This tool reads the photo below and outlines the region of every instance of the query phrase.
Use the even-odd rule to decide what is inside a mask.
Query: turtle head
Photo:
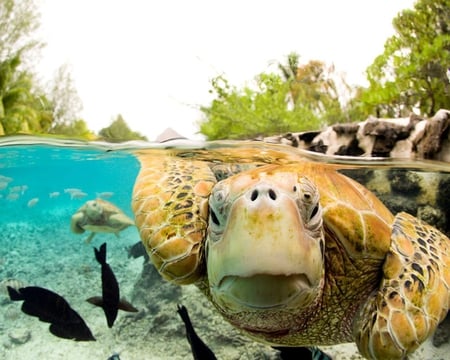
[[[92,220],[99,220],[103,213],[103,208],[98,200],[91,200],[86,202],[85,207],[85,211],[88,218]]]
[[[305,177],[293,171],[284,171],[270,166],[264,170],[260,168],[233,176],[216,184],[212,191],[209,202],[210,208],[207,244],[207,272],[212,300],[226,316],[230,313],[257,313],[282,310],[283,311],[307,309],[320,296],[324,277],[324,239],[322,223],[322,210],[319,203],[319,192],[315,185]]]

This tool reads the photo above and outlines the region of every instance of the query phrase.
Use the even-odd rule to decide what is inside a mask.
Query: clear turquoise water
[[[0,208],[2,213],[0,224],[20,219],[26,220],[30,215],[34,221],[42,221],[41,216],[56,208],[74,211],[87,200],[95,198],[99,194],[105,192],[114,192],[110,200],[132,217],[130,205],[131,193],[139,168],[138,160],[131,154],[126,152],[108,152],[100,149],[66,148],[44,145],[19,145],[12,147],[0,147],[0,175],[12,179],[6,188],[0,191]],[[86,193],[86,197],[78,199],[70,199],[70,193],[64,193],[64,189],[77,188]],[[27,206],[31,199],[39,199],[35,206]],[[20,186],[23,190],[13,191]],[[17,198],[10,194],[18,194]]]
[[[54,337],[48,330],[49,324],[41,322],[36,318],[25,315],[20,310],[21,302],[9,302],[4,286],[0,291],[0,358],[5,359],[86,359],[91,358],[106,359],[113,353],[121,349],[110,337],[115,336],[113,332],[108,333],[103,312],[100,308],[89,306],[85,300],[89,297],[101,294],[100,268],[94,257],[93,247],[98,247],[105,241],[108,245],[108,259],[121,285],[121,294],[130,300],[134,283],[142,268],[142,258],[129,260],[126,248],[139,241],[139,236],[134,226],[124,230],[117,239],[113,234],[98,234],[91,244],[84,243],[88,233],[75,234],[70,231],[70,217],[88,200],[94,199],[103,193],[110,193],[107,199],[133,218],[130,205],[132,188],[139,169],[138,160],[128,151],[113,151],[108,147],[45,140],[50,144],[43,144],[41,139],[21,138],[14,145],[0,146],[0,282],[12,279],[27,285],[34,285],[46,288],[63,296],[84,319],[95,334],[97,341],[88,345]],[[12,337],[25,332],[30,337],[25,344],[16,344]],[[67,189],[76,188],[86,194],[72,199]],[[139,355],[131,355],[128,359],[139,358]]]

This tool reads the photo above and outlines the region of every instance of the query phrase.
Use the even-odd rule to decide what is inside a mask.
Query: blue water
[[[0,146],[0,283],[9,279],[28,285],[39,286],[60,294],[85,320],[97,338],[97,342],[81,343],[54,337],[48,330],[49,324],[40,322],[37,318],[25,315],[20,311],[21,303],[9,301],[3,285],[0,291],[0,359],[106,359],[121,348],[110,338],[116,330],[108,332],[103,311],[87,303],[85,298],[101,295],[100,265],[95,260],[93,249],[106,242],[108,246],[107,261],[112,267],[121,286],[121,295],[131,299],[133,286],[141,271],[143,259],[128,259],[127,248],[139,241],[138,231],[132,226],[122,231],[118,237],[110,233],[99,233],[89,245],[85,241],[89,233],[79,234],[72,233],[70,229],[71,216],[87,201],[103,195],[132,219],[131,194],[140,165],[134,155],[126,151],[111,151],[107,148],[82,144],[75,146],[65,146],[59,143],[45,145],[37,143],[24,145]],[[23,344],[16,344],[12,338],[17,333],[25,332],[30,338]],[[79,189],[82,194],[72,198],[67,189]],[[137,354],[127,359],[140,358]]]
[[[108,152],[104,150],[72,148],[60,148],[42,145],[31,146],[0,147],[0,183],[3,176],[12,179],[6,188],[0,191],[0,224],[18,220],[24,220],[31,215],[35,221],[40,221],[40,213],[44,216],[51,210],[63,208],[70,212],[76,211],[85,201],[96,198],[99,193],[110,192],[114,193],[108,200],[120,207],[126,214],[132,217],[130,205],[132,188],[139,169],[139,163],[133,155],[124,151],[120,152]],[[64,189],[76,188],[87,194],[84,198],[76,199],[71,199],[70,193],[64,193]],[[35,206],[28,206],[28,202],[33,199],[39,199]],[[18,187],[23,189],[16,191],[11,191]]]

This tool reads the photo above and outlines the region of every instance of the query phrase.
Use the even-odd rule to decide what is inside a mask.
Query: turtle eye
[[[218,190],[213,193],[214,200],[218,203],[222,203],[226,197],[226,194],[224,190]]]
[[[228,205],[227,207],[228,186],[225,179],[225,182],[218,182],[213,189],[209,198],[209,206],[208,229],[208,237],[211,243],[217,242],[221,240],[225,225],[227,221]]]
[[[311,230],[319,229],[322,224],[321,208],[319,201],[319,193],[315,185],[307,177],[303,177],[299,179],[298,183],[293,186],[297,188],[298,192],[296,202],[300,212],[307,227]]]

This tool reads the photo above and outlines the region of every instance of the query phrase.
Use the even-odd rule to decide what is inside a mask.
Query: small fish
[[[87,193],[80,191],[76,192],[71,192],[70,194],[70,198],[73,199],[81,199],[87,196]]]
[[[137,241],[134,245],[128,247],[127,250],[128,254],[128,258],[133,258],[135,259],[140,257],[143,256],[146,261],[149,260],[149,256],[145,248],[145,247],[141,241]]]
[[[178,309],[177,311],[183,321],[185,325],[187,339],[190,344],[192,353],[195,360],[209,360],[207,359],[215,360],[217,359],[215,355],[212,351],[201,339],[196,333],[190,320],[190,318],[186,307],[182,305],[177,305]]]
[[[49,193],[49,198],[55,198],[60,196],[60,192],[54,191],[56,192],[53,192]]]
[[[0,181],[9,183],[9,182],[13,181],[13,178],[1,175],[0,176]]]
[[[9,188],[11,194],[12,193],[21,193],[19,194],[24,195],[26,191],[27,189],[28,191],[28,186],[26,185],[18,185]]]
[[[52,334],[58,337],[80,341],[96,341],[87,325],[77,312],[73,310],[65,299],[59,295],[51,291],[41,287],[31,286],[15,289],[7,285],[7,289],[11,300],[16,301],[24,300],[21,309],[24,313],[33,316],[38,317],[40,321],[50,323],[49,329]]]
[[[19,194],[15,192],[13,192],[9,193],[6,197],[6,199],[10,201],[14,201],[18,199],[20,196]]]
[[[82,192],[82,190],[77,188],[66,188],[65,190],[64,188],[64,193],[70,193],[68,194],[75,192]]]
[[[6,189],[7,185],[8,187],[8,182],[1,180],[0,181],[0,190],[2,190]]]
[[[94,247],[95,256],[97,261],[101,264],[102,292],[102,297],[97,296],[87,299],[88,302],[92,304],[103,308],[107,321],[108,327],[112,327],[117,317],[118,311],[119,309],[124,311],[133,312],[137,312],[138,310],[125,300],[120,298],[119,286],[115,276],[110,266],[106,261],[106,243],[104,243],[100,246],[100,250]]]
[[[30,200],[29,200],[27,204],[27,207],[30,208],[34,207],[39,201],[39,198],[34,198]]]
[[[107,199],[111,198],[114,194],[114,192],[103,192],[99,193],[96,193],[96,197],[99,198]]]

